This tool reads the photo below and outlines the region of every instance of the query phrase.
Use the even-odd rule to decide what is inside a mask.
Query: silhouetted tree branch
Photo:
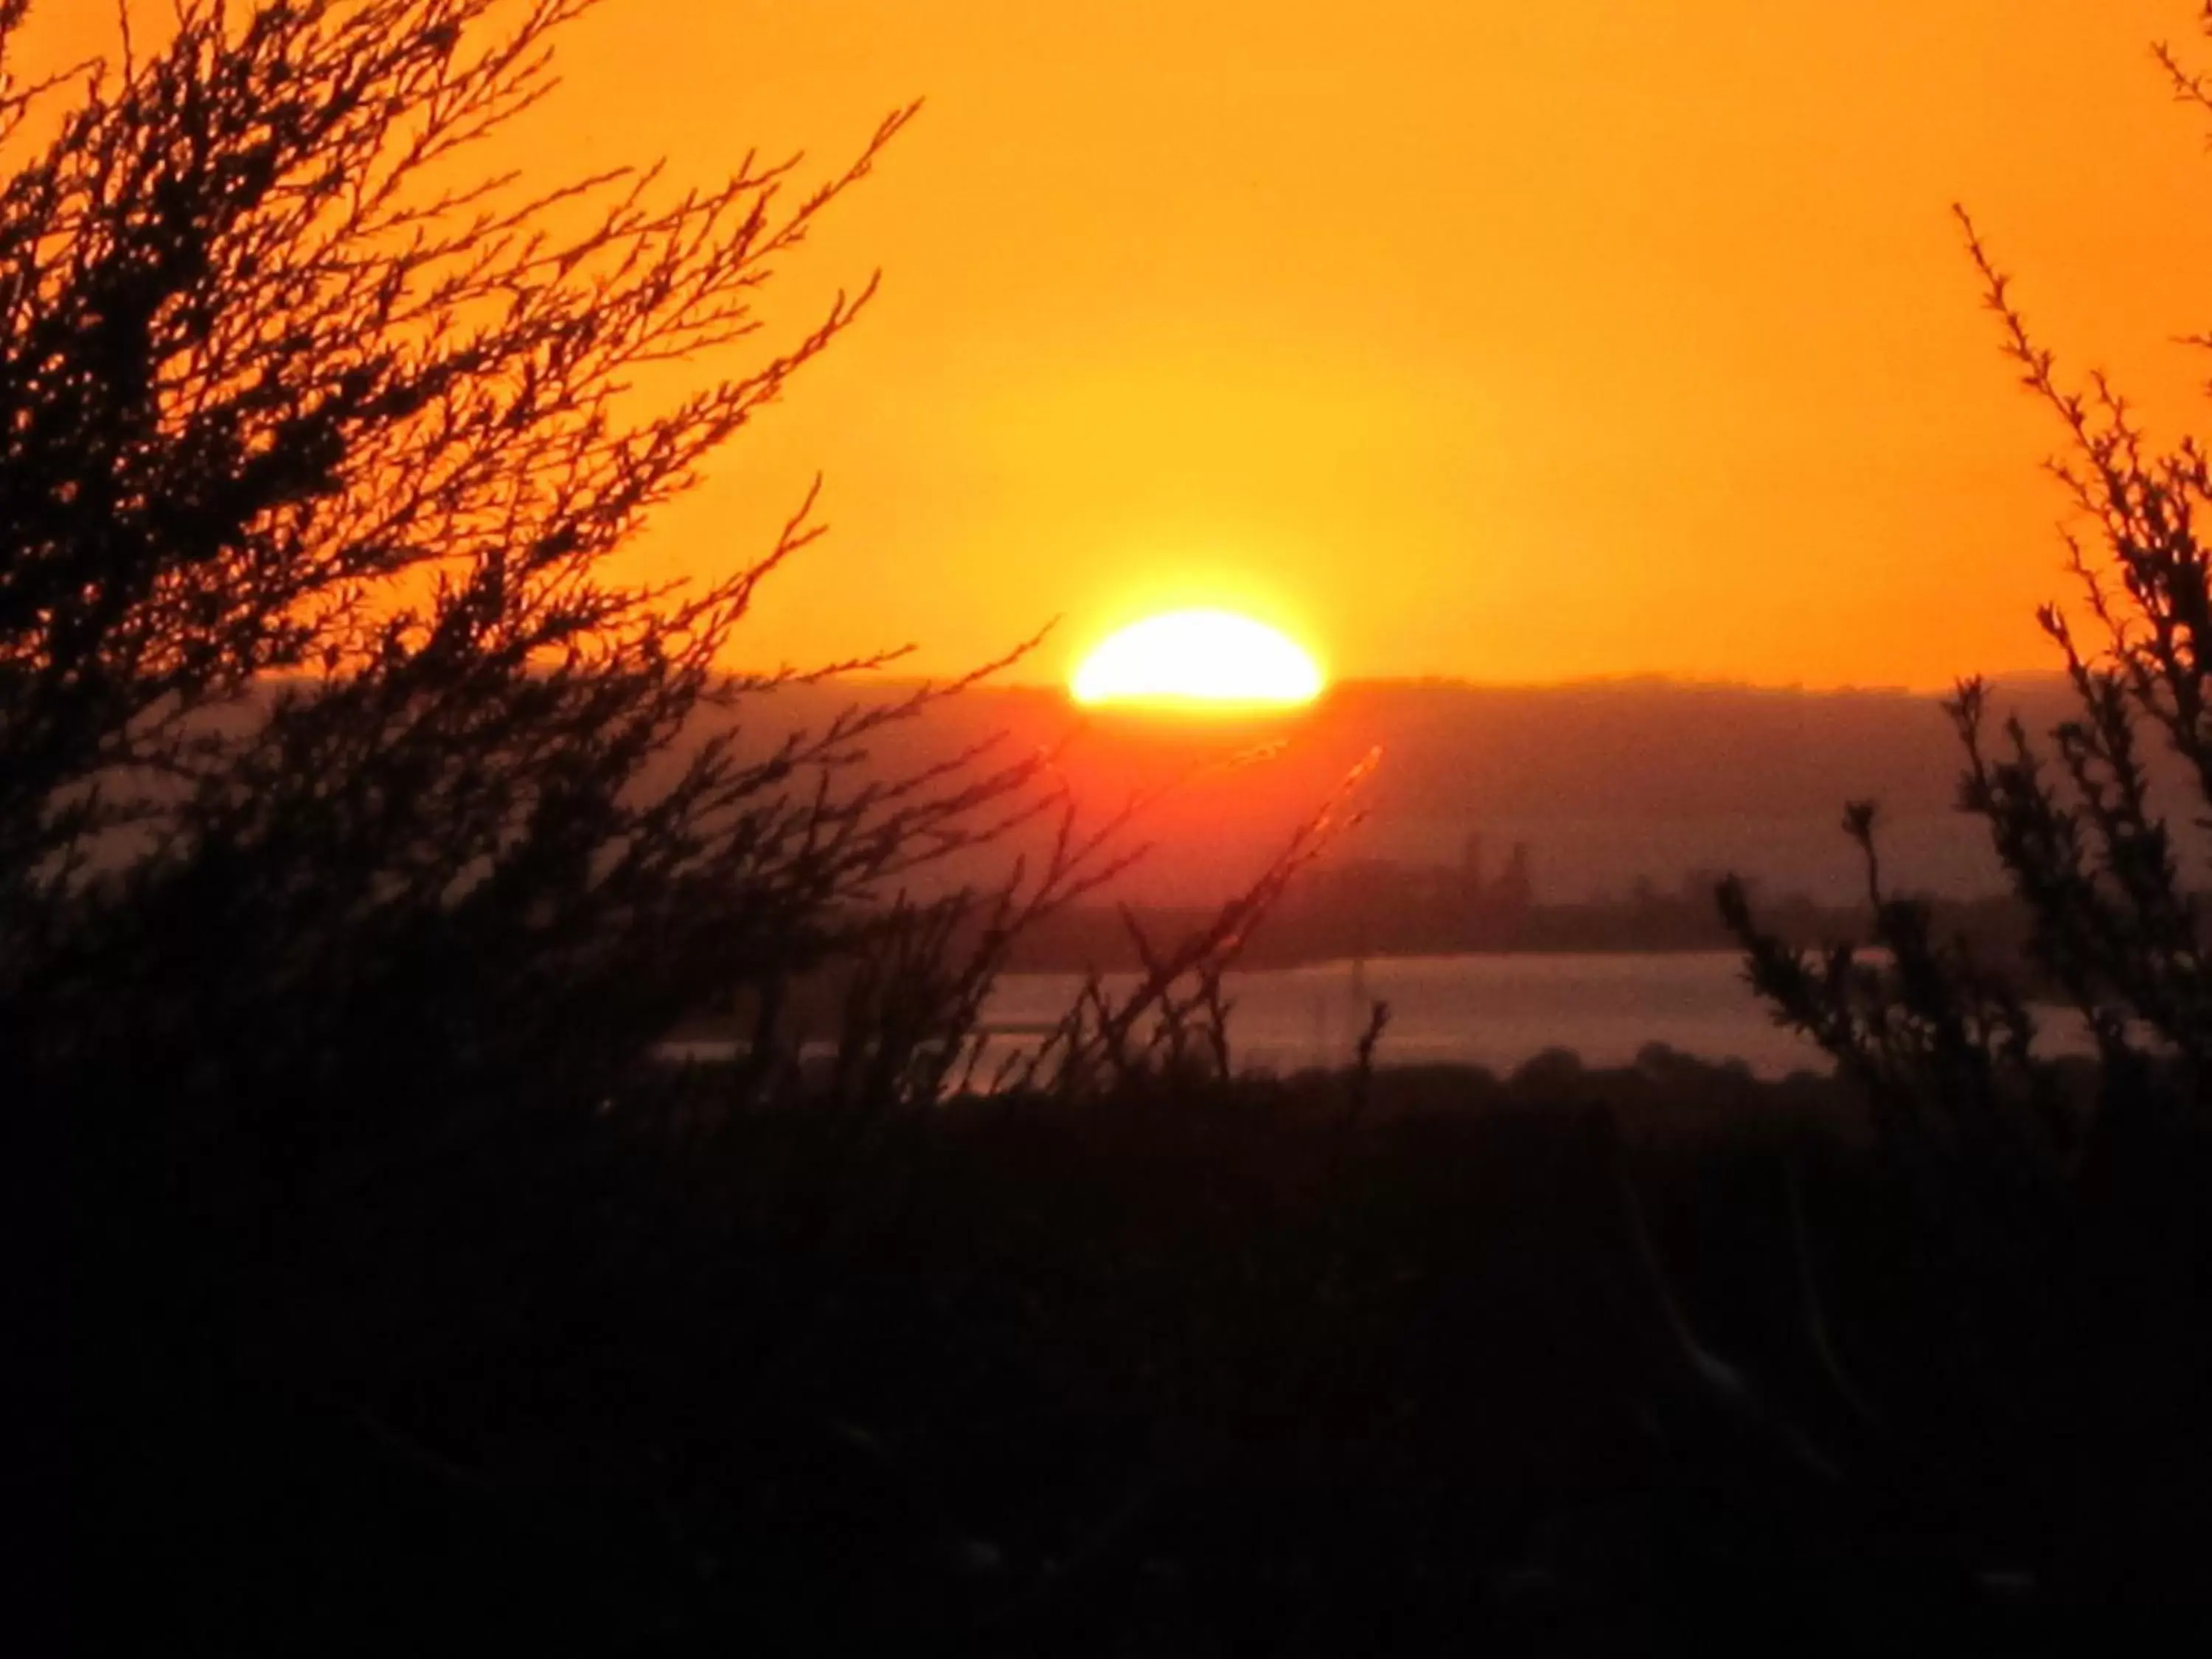
[[[2212,1364],[2201,1334],[2212,1245],[2203,1222],[2212,1147],[2212,973],[2198,884],[2186,873],[2167,814],[2175,805],[2212,826],[2212,592],[2198,517],[2212,497],[2212,469],[2194,438],[2160,450],[2104,376],[2070,387],[2027,323],[1972,220],[1958,210],[1968,252],[2024,386],[2059,419],[2068,447],[2050,466],[2087,528],[2067,538],[2090,635],[2053,604],[2038,616],[2064,664],[2078,711],[2039,738],[2016,717],[1996,723],[1986,683],[1968,678],[1947,705],[1966,752],[1959,805],[1982,821],[2030,926],[2023,963],[1995,965],[1935,933],[1926,904],[1885,891],[1870,802],[1845,813],[1868,869],[1869,940],[1809,952],[1762,927],[1740,881],[1718,890],[1722,913],[1746,950],[1748,981],[1780,1020],[1816,1040],[1871,1103],[1879,1148],[1903,1181],[1919,1248],[1908,1297],[1936,1311],[1911,1400],[1889,1401],[1887,1480],[1984,1506],[1973,1524],[2024,1554],[2041,1585],[2106,1606],[2127,1594],[2179,1595],[2172,1538],[2200,1528],[2212,1455],[2201,1407]],[[2094,1040],[2094,1063],[2072,1066],[2042,1050],[2026,990],[2068,1005]],[[2203,82],[2164,46],[2156,53],[2179,100],[2208,108]],[[2094,1449],[2061,1459],[2060,1441]],[[2094,1538],[2080,1518],[2109,1517]],[[2153,772],[2160,746],[2177,763]]]
[[[728,646],[760,583],[817,538],[810,496],[763,557],[691,583],[623,580],[606,562],[864,308],[873,279],[736,372],[655,402],[639,384],[649,366],[726,361],[760,333],[755,295],[914,113],[899,110],[823,183],[750,155],[719,185],[672,191],[654,168],[550,185],[467,170],[469,157],[550,91],[553,40],[594,1],[183,0],[157,47],[0,95],[0,1035],[19,1073],[69,1095],[197,1100],[198,1111],[293,1110],[301,1091],[449,1110],[459,1097],[595,1099],[683,1015],[870,944],[914,875],[1051,805],[1036,757],[977,750],[902,774],[862,763],[892,732],[967,680],[848,714],[761,750],[738,741],[749,697],[793,675],[732,675]],[[12,52],[23,8],[0,9],[0,48]]]

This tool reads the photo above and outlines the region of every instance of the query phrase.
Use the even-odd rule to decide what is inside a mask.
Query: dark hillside
[[[1012,752],[1062,744],[1059,766],[1083,797],[1100,807],[1182,780],[1150,821],[1159,848],[1125,890],[1150,902],[1203,902],[1220,897],[1256,869],[1371,748],[1382,761],[1361,798],[1369,816],[1340,855],[1456,865],[1470,835],[1480,836],[1495,861],[1516,841],[1530,844],[1539,898],[1559,902],[1626,892],[1640,878],[1672,890],[1686,872],[1732,868],[1828,904],[1850,903],[1858,892],[1856,855],[1835,829],[1844,800],[1869,795],[1883,803],[1897,867],[1931,890],[1963,898],[1994,890],[1999,877],[1984,832],[1954,811],[1959,763],[1955,734],[1935,696],[1893,691],[1814,692],[1632,680],[1530,689],[1389,681],[1338,685],[1313,710],[1279,720],[1217,723],[1083,714],[1052,688],[985,687],[933,708],[920,721],[886,735],[877,761],[885,770],[1005,732]],[[746,717],[761,741],[793,726],[818,726],[849,701],[889,701],[901,687],[833,683],[784,688],[755,701]],[[2064,688],[2052,678],[2021,683],[2015,696],[2032,726],[2056,714]]]

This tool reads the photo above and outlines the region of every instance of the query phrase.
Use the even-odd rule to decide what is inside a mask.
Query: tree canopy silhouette
[[[469,170],[477,148],[550,92],[553,39],[596,1],[182,0],[157,50],[137,51],[124,18],[115,61],[26,82],[15,60],[25,3],[0,8],[0,1035],[18,1078],[73,1097],[190,1097],[233,1110],[310,1091],[450,1103],[459,1092],[592,1099],[684,1013],[812,966],[895,900],[896,879],[1038,805],[1034,759],[952,756],[889,781],[852,782],[851,763],[933,691],[765,744],[738,742],[737,714],[786,674],[732,674],[727,647],[760,582],[816,536],[805,504],[762,557],[693,583],[623,580],[608,559],[860,314],[875,284],[836,295],[796,337],[763,349],[757,293],[914,113],[895,111],[846,167],[817,183],[752,155],[716,186],[674,190],[653,167],[552,183]],[[737,363],[658,402],[642,389]]]

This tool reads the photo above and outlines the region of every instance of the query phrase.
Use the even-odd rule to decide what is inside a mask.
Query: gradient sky
[[[702,568],[754,553],[818,466],[833,534],[764,596],[746,643],[758,659],[802,662],[913,641],[924,669],[957,669],[1063,617],[1030,676],[1051,678],[1112,626],[1170,604],[1230,604],[1287,627],[1337,674],[1525,682],[1644,672],[1776,684],[1941,685],[1959,672],[2047,666],[2030,612],[2065,586],[2054,529],[2065,504],[2036,468],[2057,434],[2013,380],[1946,210],[1965,199],[2064,361],[2115,370],[2167,433],[2193,419],[2206,363],[2169,341],[2209,322],[2197,307],[2212,260],[2202,125],[2171,102],[2147,48],[2167,37],[2212,64],[2188,0],[1866,0],[1847,6],[1752,0],[1137,0],[1084,7],[1025,0],[616,0],[566,42],[566,88],[532,119],[530,161],[559,173],[666,155],[679,176],[720,176],[751,145],[840,161],[891,106],[926,95],[926,112],[781,281],[771,309],[785,323],[880,264],[879,306],[640,550],[655,570]],[[46,0],[64,33],[102,6]]]

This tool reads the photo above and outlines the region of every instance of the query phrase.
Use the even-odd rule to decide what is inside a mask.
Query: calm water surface
[[[1593,1067],[1624,1065],[1653,1042],[1710,1060],[1739,1059],[1767,1077],[1826,1064],[1814,1045],[1777,1026],[1745,986],[1739,954],[1510,954],[1371,959],[1229,975],[1232,1057],[1237,1063],[1282,1070],[1348,1062],[1372,1000],[1387,1001],[1392,1016],[1377,1054],[1378,1064],[1458,1062],[1509,1071],[1547,1048],[1570,1048]],[[1069,1006],[1082,982],[1077,975],[1006,975],[988,1007],[987,1022],[1001,1027],[1053,1020]],[[1109,977],[1109,988],[1127,990],[1134,975]]]
[[[1235,972],[1226,977],[1233,1064],[1280,1072],[1349,1064],[1374,1000],[1388,1002],[1391,1017],[1376,1055],[1378,1065],[1472,1064],[1507,1073],[1547,1049],[1570,1048],[1593,1069],[1624,1066],[1654,1042],[1709,1061],[1741,1060],[1763,1078],[1829,1066],[1812,1042],[1777,1025],[1742,980],[1742,957],[1733,952],[1674,954],[1499,954],[1340,961],[1294,969]],[[1076,974],[1012,974],[1002,978],[983,1012],[986,1028],[995,1030],[979,1074],[988,1077],[1004,1056],[1036,1045],[1036,1031],[1055,1022],[1074,1002],[1083,981]],[[2046,1052],[2087,1051],[2079,1020],[2045,1010]],[[668,1044],[671,1058],[726,1057],[733,1046],[720,1041]],[[1136,975],[1109,975],[1109,992],[1126,994]]]

